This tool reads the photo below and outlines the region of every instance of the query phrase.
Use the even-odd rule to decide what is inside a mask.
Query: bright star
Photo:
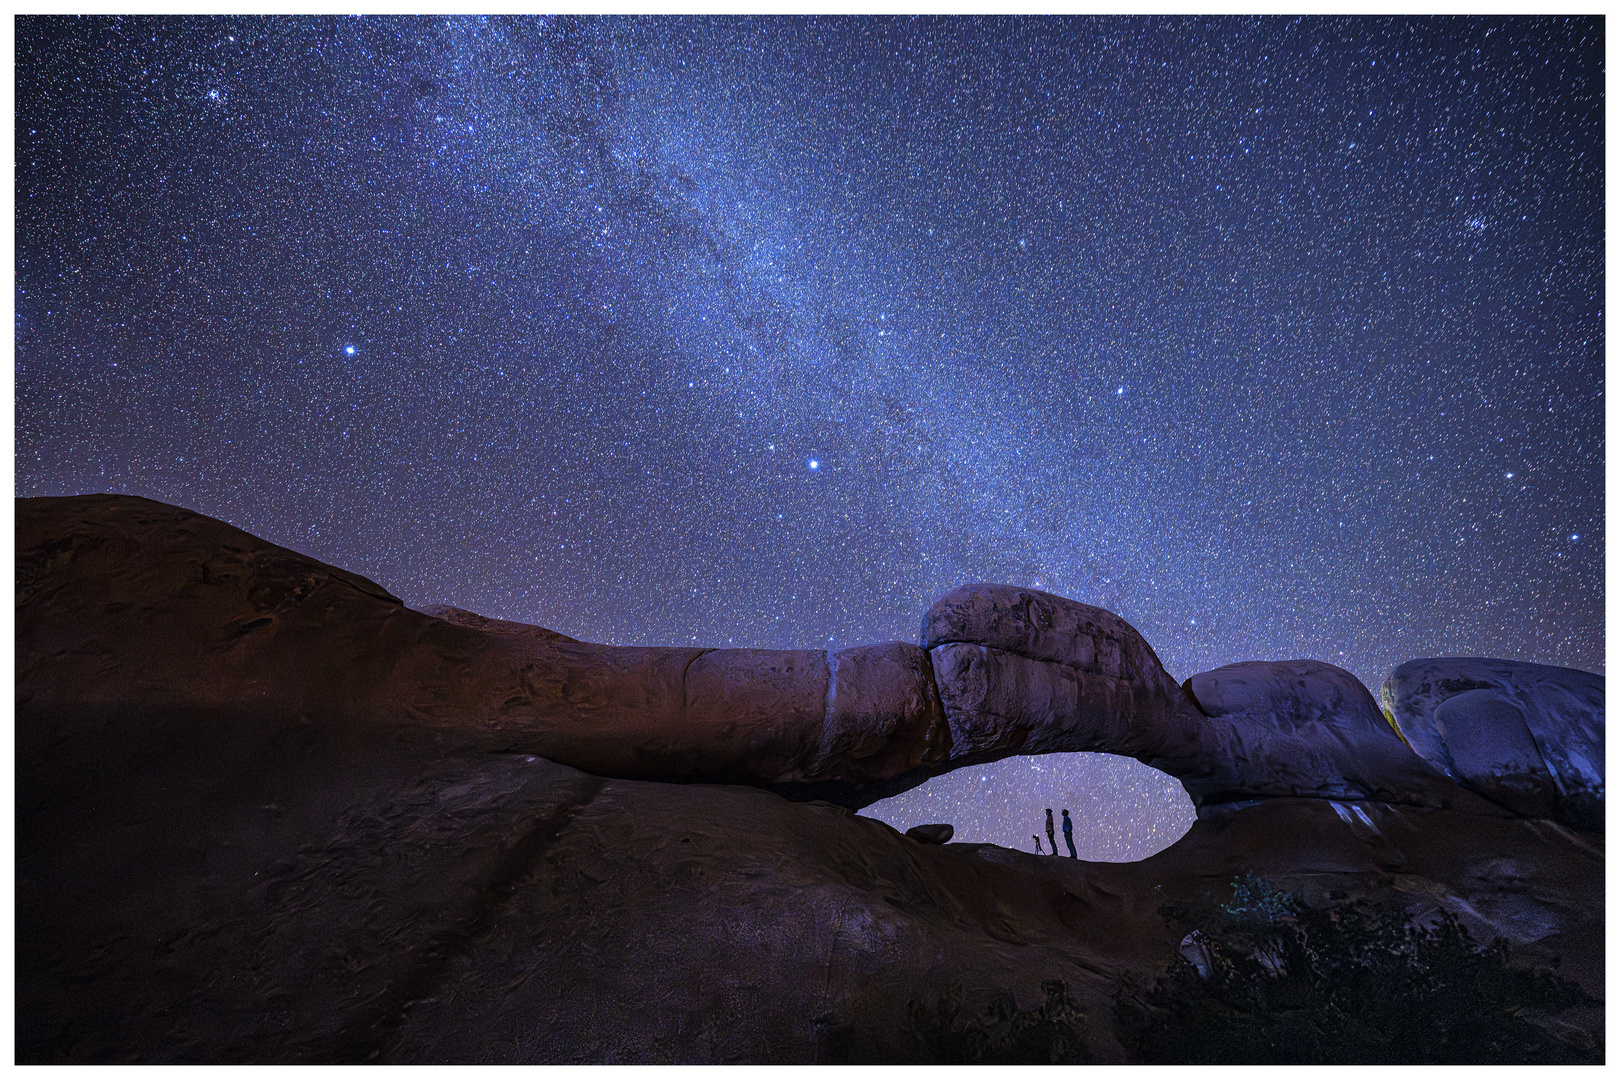
[[[811,459],[808,463],[808,468],[813,471],[819,470],[819,460]]]
[[[1122,396],[1125,391],[1125,387],[1121,386],[1116,389],[1116,395]]]
[[[356,346],[350,345],[345,348],[346,355],[352,356],[356,354]]]

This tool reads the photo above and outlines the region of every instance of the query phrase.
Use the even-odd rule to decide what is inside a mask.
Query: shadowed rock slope
[[[1455,913],[1480,941],[1505,936],[1517,965],[1550,965],[1601,998],[1603,835],[1509,810],[1459,786],[1412,754],[1397,801],[1368,798],[1354,768],[1307,796],[1186,745],[1250,746],[1297,761],[1233,719],[1256,694],[1180,688],[1107,660],[1025,638],[1009,650],[1004,613],[1087,620],[1134,650],[1134,639],[1081,604],[987,586],[966,597],[990,612],[988,629],[942,664],[932,611],[920,646],[881,645],[842,653],[612,649],[464,612],[412,613],[380,586],[190,512],[121,496],[17,501],[17,1053],[22,1062],[760,1062],[937,1060],[1006,1003],[1033,1010],[1060,981],[1073,1006],[1066,1060],[1127,1061],[1136,1053],[1118,1021],[1118,995],[1165,972],[1201,912],[1232,897],[1231,881],[1254,871],[1312,904],[1363,897],[1401,902],[1414,916]],[[1052,726],[1175,768],[1216,793],[1178,844],[1139,864],[1091,864],[980,845],[924,843],[828,802],[792,801],[825,790],[859,806],[885,785],[995,754],[1069,748]],[[1120,707],[1060,714],[1013,694],[990,650],[1113,682],[1054,676],[1033,683]],[[1572,1045],[1592,1045],[1602,1014],[1589,1006],[1537,1019]],[[1129,725],[1107,734],[1127,696],[1143,722],[1175,713],[1179,742]],[[1359,733],[1316,753],[1328,762],[1367,761]],[[1337,719],[1300,714],[1285,735]]]

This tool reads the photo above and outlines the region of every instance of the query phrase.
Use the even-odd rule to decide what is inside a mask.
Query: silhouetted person
[[[1073,839],[1073,827],[1069,812],[1065,807],[1062,811],[1062,828],[1066,844],[1071,858],[1077,858],[1077,854]],[[1054,854],[1056,854],[1054,843]]]
[[[1044,853],[1042,848],[1040,839],[1038,835],[1032,835],[1032,839],[1035,841],[1036,849],[1036,853],[1039,854]]]
[[[1046,808],[1046,832],[1051,848],[1051,854],[1056,855],[1057,853],[1053,815],[1052,808]]]

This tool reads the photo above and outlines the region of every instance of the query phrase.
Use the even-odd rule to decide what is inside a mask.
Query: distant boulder
[[[1240,797],[1247,791],[1285,793],[1335,799],[1369,797],[1385,800],[1454,804],[1457,790],[1443,774],[1405,747],[1363,683],[1350,672],[1317,659],[1244,661],[1192,676],[1182,688],[1208,719],[1222,748],[1219,759],[1233,763],[1226,778],[1217,773],[1183,779],[1189,791],[1214,803]]]
[[[1317,723],[1361,733],[1383,742],[1393,735],[1370,692],[1353,673],[1322,661],[1305,659],[1286,661],[1249,661],[1232,664],[1191,677],[1183,686],[1207,716],[1230,718],[1284,732],[1299,732]]]
[[[950,841],[954,834],[954,826],[948,823],[935,823],[915,826],[907,830],[905,835],[922,843],[929,844],[944,844]]]
[[[1413,750],[1449,776],[1495,802],[1527,816],[1553,818],[1582,829],[1602,829],[1605,778],[1604,677],[1575,669],[1505,660],[1472,657],[1411,660],[1397,668],[1380,689],[1384,709]]]

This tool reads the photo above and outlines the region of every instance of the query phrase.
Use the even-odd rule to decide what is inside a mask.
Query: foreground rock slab
[[[1419,915],[1447,909],[1464,917],[1479,940],[1508,935],[1522,963],[1562,961],[1561,972],[1602,994],[1602,853],[1598,843],[1549,823],[1382,805],[1281,798],[1198,822],[1178,844],[1139,864],[1084,863],[971,844],[928,845],[830,804],[794,803],[760,789],[602,779],[530,756],[377,748],[363,759],[306,731],[249,760],[199,756],[155,763],[35,808],[20,821],[17,875],[17,1049],[19,1062],[754,1062],[929,1061],[939,1037],[918,1016],[964,1025],[985,1015],[1004,991],[1023,1009],[1043,1001],[1042,982],[1061,979],[1081,1009],[1085,1058],[1126,1061],[1112,1005],[1121,978],[1150,983],[1194,926],[1175,914],[1231,900],[1230,882],[1254,871],[1318,903],[1336,896],[1397,898]]]

